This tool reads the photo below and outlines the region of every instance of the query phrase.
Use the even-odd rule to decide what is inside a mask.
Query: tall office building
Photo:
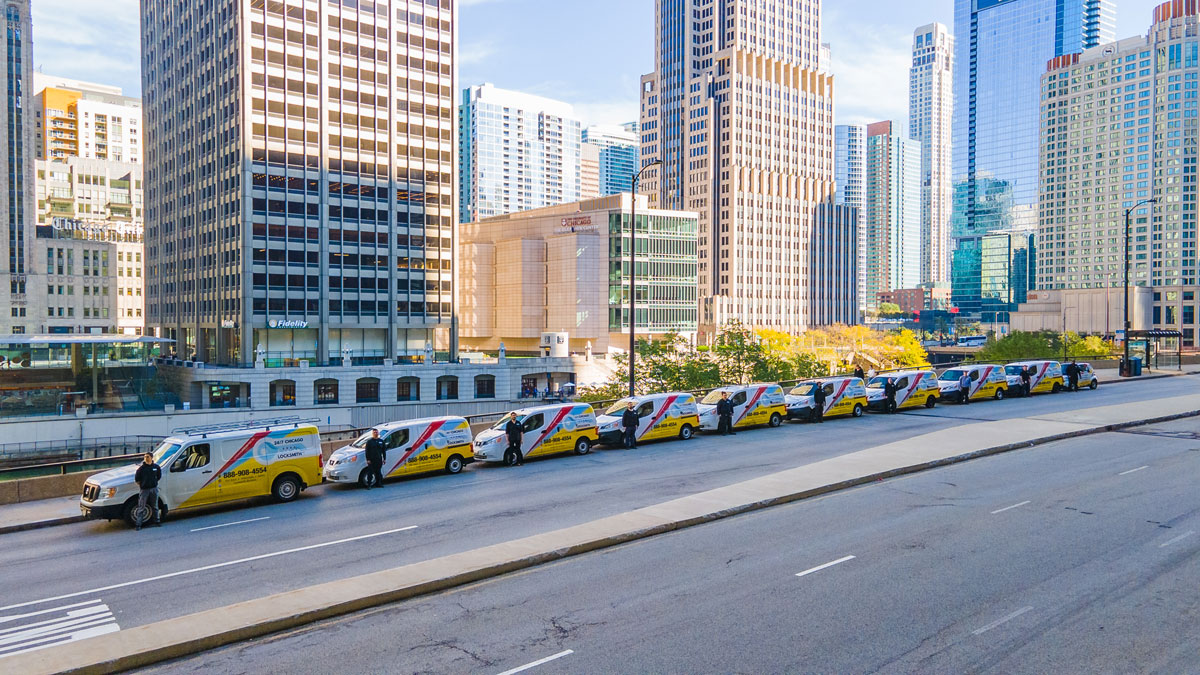
[[[465,89],[459,109],[460,189],[460,220],[466,222],[579,200],[581,188],[581,158],[582,126],[570,104],[520,92],[499,89],[489,83]]]
[[[1195,346],[1196,296],[1200,291],[1196,202],[1200,134],[1197,90],[1200,85],[1200,55],[1195,38],[1200,28],[1200,6],[1195,1],[1162,3],[1155,11],[1147,36],[1125,39],[1052,60],[1042,79],[1043,99],[1040,220],[1038,229],[1037,288],[1048,290],[1123,288],[1125,211],[1144,199],[1158,198],[1158,204],[1138,207],[1131,215],[1130,284],[1153,288],[1152,327],[1182,331],[1184,346]]]
[[[1037,256],[1035,252],[1003,246],[1004,241],[1029,236],[1036,230],[1038,195],[1041,78],[1048,60],[1113,40],[1114,6],[1111,0],[955,0],[955,21],[953,159],[953,202],[951,234],[955,241],[952,265],[953,300],[963,314],[975,316],[986,322],[1004,322],[1028,289],[1030,270],[1018,268],[1022,261]],[[1004,249],[1026,253],[1012,256],[984,254]],[[993,233],[1002,236],[1003,241],[985,242]]]
[[[953,37],[945,25],[934,23],[917,28],[914,32],[910,79],[909,126],[910,136],[921,143],[921,284],[945,283],[949,281],[949,224],[952,201],[951,184],[951,135],[953,104]]]
[[[856,297],[859,311],[865,309],[866,294],[865,277],[861,272],[866,269],[866,224],[867,212],[866,189],[866,154],[867,132],[866,125],[854,124],[850,125],[836,125],[835,130],[835,180],[836,184],[835,203],[853,208],[856,237]]]
[[[583,143],[581,147],[580,158],[580,190],[581,200],[595,199],[601,196],[600,161],[600,147]]]
[[[251,363],[259,346],[274,357],[337,362],[347,350],[355,357],[400,358],[449,343],[454,297],[455,196],[454,97],[455,13],[453,0],[381,0],[358,2],[234,0],[215,8],[186,0],[141,3],[143,87],[146,134],[145,188],[148,328],[175,340],[179,353],[215,363]]]
[[[31,306],[28,294],[34,281],[36,266],[33,256],[33,246],[36,211],[34,180],[35,142],[32,87],[32,36],[29,0],[5,0],[6,46],[2,56],[4,62],[3,85],[5,104],[0,122],[0,142],[4,150],[4,181],[0,206],[7,218],[7,236],[0,240],[0,249],[4,256],[4,283],[0,283],[0,301],[8,308],[0,312],[0,333],[24,333],[37,321],[40,307]]]
[[[69,157],[137,163],[142,162],[142,112],[140,99],[124,96],[121,88],[35,73],[34,77],[38,159],[64,160]]]
[[[647,171],[642,185],[655,207],[699,212],[700,340],[710,339],[719,326],[735,318],[750,326],[799,332],[809,327],[809,252],[818,205],[833,204],[833,78],[821,73],[820,0],[681,0],[657,1],[656,70],[642,78],[641,108],[642,164],[661,159],[663,166]]]
[[[599,175],[599,196],[606,196],[629,191],[632,177],[639,167],[638,163],[640,150],[638,135],[624,126],[596,125],[583,130],[582,140],[584,145],[598,149]]]
[[[879,294],[897,289],[914,288],[920,281],[921,256],[920,161],[920,143],[907,138],[888,120],[867,125],[866,172],[866,207],[865,266],[860,272],[864,279],[866,298],[860,301],[868,308],[877,308]]]

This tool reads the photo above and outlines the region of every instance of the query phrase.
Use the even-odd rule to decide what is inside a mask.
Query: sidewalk
[[[1147,368],[1143,368],[1143,376],[1127,378],[1121,377],[1118,369],[1097,369],[1095,372],[1100,382],[1100,386],[1111,384],[1186,375],[1192,375],[1200,373],[1200,365],[1184,364],[1182,370],[1162,368],[1151,371]]]
[[[51,650],[16,655],[4,660],[4,666],[21,673],[110,672],[141,667],[362,610],[468,584],[565,558],[740,514],[909,473],[1063,439],[1186,417],[1200,416],[1200,394],[1088,408],[1033,417],[961,425],[753,479],[571,527],[404,566],[298,589],[58,646]]]
[[[0,506],[0,534],[27,530],[82,521],[84,518],[80,511],[78,494],[69,496]]]

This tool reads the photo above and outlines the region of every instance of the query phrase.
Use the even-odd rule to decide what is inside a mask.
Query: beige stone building
[[[460,226],[460,343],[465,350],[497,351],[502,341],[509,354],[537,353],[543,332],[568,333],[570,352],[585,353],[589,344],[595,353],[627,349],[629,284],[628,245],[630,198],[628,193],[490,218]],[[646,196],[637,196],[637,334],[659,335],[671,332],[693,335],[697,324],[697,213],[649,209]]]

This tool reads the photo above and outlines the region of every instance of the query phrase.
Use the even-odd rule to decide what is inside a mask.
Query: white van
[[[970,378],[969,400],[980,400],[989,398],[1002,399],[1008,394],[1008,381],[1004,367],[992,364],[970,365],[961,365],[944,371],[938,379],[940,401],[961,401],[959,380],[965,372]]]
[[[517,421],[523,425],[522,453],[525,459],[569,452],[581,455],[587,454],[598,439],[596,418],[592,405],[569,403],[534,407],[517,410]],[[508,444],[504,429],[509,419],[507,414],[492,427],[479,433],[473,444],[475,460],[493,463],[506,462],[505,454]]]
[[[684,392],[653,394],[621,399],[609,407],[604,414],[597,417],[599,442],[611,446],[621,445],[623,438],[621,419],[629,403],[633,402],[639,418],[639,424],[636,439],[640,441],[670,438],[690,439],[699,427],[697,400],[693,394]]]
[[[886,373],[873,377],[867,386],[868,409],[874,412],[888,412],[888,403],[886,397],[886,381],[891,380],[896,389],[895,397],[896,411],[923,406],[932,409],[941,395],[935,373],[931,370],[912,370]]]
[[[386,455],[381,474],[386,478],[441,472],[457,475],[473,458],[471,447],[472,436],[470,426],[464,417],[449,416],[388,423],[370,429],[349,445],[334,451],[325,465],[324,480],[337,483],[358,483],[364,487],[374,487],[375,478],[367,471],[365,452],[366,442],[371,439],[373,430],[378,430],[386,448]]]
[[[786,417],[785,392],[779,384],[751,384],[749,385],[731,385],[714,389],[702,399],[699,405],[700,429],[708,431],[716,431],[719,426],[719,419],[716,413],[716,405],[721,400],[723,391],[729,393],[734,412],[732,421],[734,429],[766,424],[772,427],[778,427]]]
[[[269,495],[281,502],[293,501],[306,487],[321,483],[321,449],[319,431],[313,422],[296,417],[178,429],[154,450],[154,461],[163,469],[158,488],[161,515],[180,509]],[[138,464],[95,474],[85,482],[80,508],[85,517],[110,520],[122,518],[132,525],[147,518],[149,509],[139,512],[137,507],[139,488],[134,479]]]

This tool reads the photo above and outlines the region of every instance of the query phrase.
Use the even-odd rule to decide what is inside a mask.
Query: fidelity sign
[[[308,322],[301,320],[281,320],[273,319],[268,321],[268,327],[272,329],[303,329],[308,327]]]

